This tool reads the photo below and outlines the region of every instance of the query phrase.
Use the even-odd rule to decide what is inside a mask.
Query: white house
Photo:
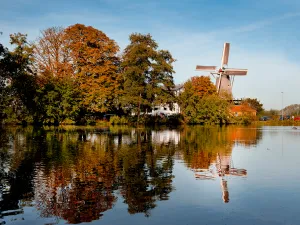
[[[152,109],[151,113],[148,114],[153,115],[162,115],[160,114],[168,115],[179,114],[180,112],[180,108],[177,102],[173,103],[173,107],[171,109],[170,106],[168,104],[164,105],[160,105],[156,106]],[[183,84],[178,84],[180,85],[175,85],[175,87],[171,90],[174,91],[175,96],[177,96],[178,98],[179,94],[183,91]]]

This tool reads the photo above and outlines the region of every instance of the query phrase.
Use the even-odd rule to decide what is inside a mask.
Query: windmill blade
[[[229,75],[239,76],[243,76],[247,75],[248,70],[246,69],[230,69],[228,68],[224,70],[224,74]]]
[[[230,48],[230,43],[224,43],[223,53],[221,63],[221,68],[225,67],[224,66],[224,65],[228,65],[229,54]]]
[[[197,65],[196,68],[196,70],[201,71],[215,71],[217,68],[217,66],[203,66]]]
[[[220,74],[221,75],[217,78],[216,83],[217,88],[217,92],[218,94],[221,86],[221,83],[222,75]]]

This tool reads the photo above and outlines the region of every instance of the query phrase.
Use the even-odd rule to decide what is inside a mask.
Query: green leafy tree
[[[257,111],[257,114],[261,114],[264,110],[263,108],[263,104],[259,102],[261,101],[257,100],[259,99],[253,98],[254,99],[250,98],[245,98],[247,99],[243,99],[242,104],[247,103],[254,109]]]
[[[218,124],[227,123],[229,118],[229,113],[228,109],[229,105],[228,101],[221,98],[215,95],[211,95],[213,96],[207,96],[200,99],[194,98],[193,98],[191,102],[193,104],[188,104],[188,106],[183,110],[185,119],[186,119],[188,123],[197,124]]]
[[[152,38],[150,34],[145,35],[135,33],[130,35],[130,44],[125,48],[122,65],[124,78],[124,95],[122,101],[125,108],[137,113],[139,119],[141,111],[150,110],[154,105],[171,103],[173,97],[171,93],[171,88],[174,87],[173,77],[172,75],[174,72],[172,64],[175,61],[169,51],[163,50],[158,50],[158,45]]]
[[[0,43],[0,109],[1,107],[0,116],[0,121],[1,121],[6,117],[5,110],[9,104],[9,96],[10,98],[9,92],[10,92],[6,84],[8,80],[7,79],[5,68],[3,63],[3,59],[7,54],[8,50]]]
[[[77,115],[79,111],[79,100],[80,102],[79,94],[79,90],[71,79],[66,79],[64,80],[60,80],[60,82],[56,82],[56,80],[53,82],[49,81],[38,89],[39,94],[37,98],[42,107],[44,112],[42,120],[43,122],[50,123],[58,124],[67,118],[74,119]]]
[[[7,118],[11,120],[14,116],[25,119],[24,118],[26,114],[30,114],[32,117],[37,118],[39,113],[39,111],[36,106],[37,106],[34,100],[36,93],[36,80],[32,69],[33,57],[32,53],[33,49],[31,45],[28,44],[26,35],[19,33],[10,35],[10,43],[16,47],[11,51],[9,51],[1,46],[0,68],[1,76],[1,95],[6,99],[3,101],[1,101],[2,106],[2,117],[4,111]]]
[[[200,77],[196,78],[194,77],[186,82],[184,85],[184,91],[180,94],[179,99],[181,110],[186,122],[189,123],[195,124],[226,123],[229,118],[229,104],[228,100],[218,96],[215,91],[215,87],[212,83],[208,77]]]

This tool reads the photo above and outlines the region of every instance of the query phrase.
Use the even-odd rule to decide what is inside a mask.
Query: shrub
[[[128,124],[128,119],[124,116],[122,116],[120,120],[120,124]]]
[[[68,118],[64,119],[61,123],[62,124],[71,125],[75,124],[75,121],[72,120]]]
[[[110,118],[110,123],[113,124],[128,124],[128,122],[129,122],[127,118],[123,116],[121,117],[117,116],[113,116],[111,117]]]

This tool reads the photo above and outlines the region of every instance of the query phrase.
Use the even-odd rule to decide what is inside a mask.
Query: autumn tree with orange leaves
[[[34,68],[37,73],[38,95],[36,100],[39,105],[43,115],[41,119],[43,123],[60,123],[65,119],[74,117],[78,114],[80,107],[79,103],[81,98],[81,92],[74,72],[74,68],[68,47],[68,41],[65,37],[65,30],[60,27],[52,27],[40,32],[41,34],[34,44]]]
[[[193,87],[195,94],[202,98],[203,97],[207,95],[212,95],[216,94],[216,89],[215,85],[211,82],[210,77],[206,76],[195,76],[191,78],[190,81]]]
[[[76,24],[65,29],[65,38],[68,42],[66,47],[70,53],[71,60],[74,70],[75,76],[82,94],[81,106],[91,112],[106,112],[114,109],[115,101],[121,90],[121,85],[122,77],[119,72],[120,66],[120,61],[117,55],[119,48],[115,41],[106,36],[103,32],[92,27],[80,24]]]
[[[41,37],[38,38],[34,46],[35,66],[38,76],[38,82],[40,86],[40,101],[45,107],[44,112],[46,115],[43,121],[54,122],[60,122],[66,118],[77,117],[80,112],[82,117],[86,113],[102,113],[113,110],[118,106],[117,98],[121,90],[121,75],[119,71],[120,66],[120,61],[117,55],[119,48],[115,42],[107,37],[104,33],[92,27],[87,27],[80,24],[76,24],[65,29],[58,27],[49,28],[41,32]]]
[[[34,64],[40,80],[45,82],[54,79],[60,80],[69,78],[73,77],[73,69],[69,51],[67,47],[67,41],[65,38],[65,33],[63,27],[52,27],[45,30],[41,31],[41,34],[36,41],[34,45],[34,52],[35,62]]]

